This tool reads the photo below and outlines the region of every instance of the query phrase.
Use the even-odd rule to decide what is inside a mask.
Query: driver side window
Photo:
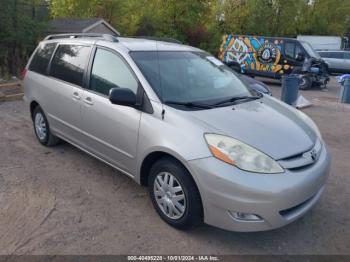
[[[284,48],[285,54],[287,58],[291,59],[295,59],[295,55],[294,50],[295,52],[295,43],[292,43],[286,42]]]
[[[138,83],[130,69],[123,60],[119,56],[112,52],[102,49],[98,48],[96,52],[92,68],[91,76],[90,81],[90,89],[96,92],[104,95],[109,96],[109,92],[111,88],[126,88],[130,89],[133,93],[137,94]]]
[[[295,55],[294,58],[297,59],[298,58],[298,54],[301,54],[305,57],[304,53],[300,46],[296,45],[295,51]]]

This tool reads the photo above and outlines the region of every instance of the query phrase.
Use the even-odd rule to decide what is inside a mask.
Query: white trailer
[[[338,36],[325,36],[305,35],[298,35],[296,39],[307,42],[316,50],[339,50],[343,49],[347,47],[347,38],[345,38]]]

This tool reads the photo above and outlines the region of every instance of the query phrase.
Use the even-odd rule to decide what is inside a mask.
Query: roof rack
[[[48,35],[44,40],[62,39],[67,38],[101,38],[107,41],[116,42],[118,42],[118,38],[115,36],[109,34],[105,34],[87,33],[68,33],[66,34],[58,34]]]
[[[159,41],[167,42],[172,43],[182,44],[182,42],[176,39],[167,37],[161,37],[145,36],[134,36],[131,38],[136,38],[143,39]]]

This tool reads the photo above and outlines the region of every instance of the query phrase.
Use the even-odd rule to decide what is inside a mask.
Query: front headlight
[[[314,130],[317,136],[320,140],[322,140],[322,136],[317,126],[312,119],[303,112],[299,110],[297,110],[298,114],[303,121],[304,119],[304,121],[310,128]]]
[[[311,74],[312,73],[318,74],[320,72],[320,68],[315,67],[311,67],[310,70]]]
[[[254,148],[240,141],[233,138],[221,135],[215,134],[205,134],[205,139],[213,156],[227,163],[235,166],[239,168],[250,172],[263,173],[280,173],[284,172],[281,166],[274,160],[270,157]]]

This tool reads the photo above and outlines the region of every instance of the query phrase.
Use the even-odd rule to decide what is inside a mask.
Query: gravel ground
[[[178,231],[163,223],[154,210],[148,197],[146,189],[139,186],[130,179],[95,159],[66,143],[53,148],[45,148],[36,141],[28,113],[22,101],[0,103],[0,254],[187,254],[350,254],[350,127],[350,106],[337,103],[337,84],[332,80],[328,93],[317,90],[301,92],[315,105],[303,110],[313,118],[318,125],[333,156],[333,163],[326,189],[317,205],[301,219],[283,228],[268,232],[248,233],[240,233],[230,232],[203,225],[188,232]],[[279,98],[280,88],[277,81],[269,81],[274,95]]]

